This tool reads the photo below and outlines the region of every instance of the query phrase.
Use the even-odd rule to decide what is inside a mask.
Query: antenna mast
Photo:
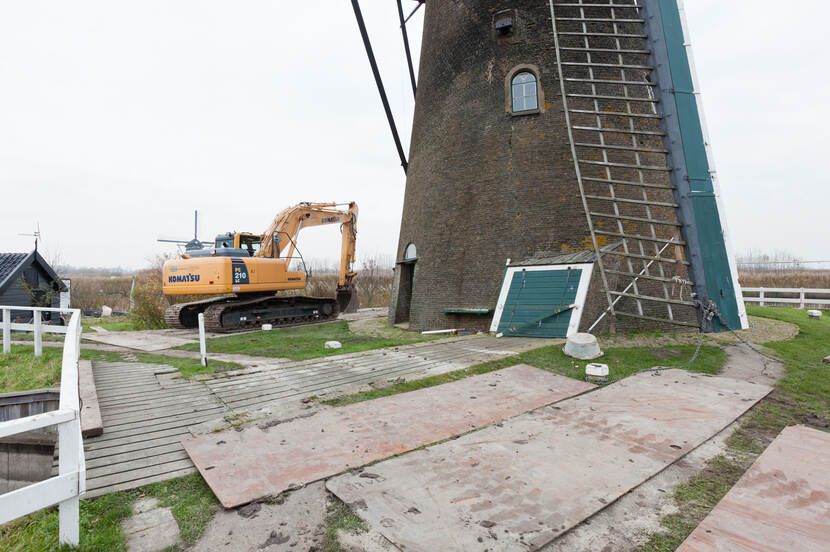
[[[39,222],[37,222],[37,230],[33,233],[18,233],[19,236],[27,236],[34,237],[35,239],[34,246],[34,250],[37,251],[38,245],[38,240],[41,236],[41,230],[40,232]]]

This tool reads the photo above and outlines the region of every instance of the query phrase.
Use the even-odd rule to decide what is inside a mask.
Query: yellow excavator
[[[339,312],[351,312],[357,309],[357,297],[354,286],[354,268],[358,206],[353,202],[347,204],[327,203],[302,203],[281,211],[263,234],[236,232],[217,235],[214,247],[186,249],[181,258],[167,261],[163,268],[163,294],[168,295],[221,295],[210,299],[172,305],[165,311],[165,320],[171,328],[192,328],[198,326],[198,313],[204,313],[206,331],[229,332],[256,328],[265,323],[275,326],[290,326],[320,322],[336,318]],[[297,247],[300,231],[306,228],[339,223],[342,233],[338,284],[336,298],[320,298],[300,296],[277,296],[278,291],[305,289],[309,274]],[[290,270],[293,260],[303,270]]]

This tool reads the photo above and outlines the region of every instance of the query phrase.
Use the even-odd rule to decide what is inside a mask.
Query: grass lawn
[[[34,342],[34,332],[18,332],[16,331],[11,333],[11,341],[27,341]],[[43,342],[63,342],[65,339],[65,334],[49,333],[41,333]]]
[[[415,334],[397,337],[359,334],[351,331],[347,320],[334,322],[254,332],[217,338],[207,339],[207,351],[214,353],[234,353],[258,356],[288,358],[294,360],[301,360],[403,345],[436,339],[436,336],[426,336]],[[324,349],[324,343],[331,340],[339,341],[343,346],[339,349]],[[186,344],[176,348],[184,350],[199,351],[199,344]]]
[[[5,393],[45,388],[58,388],[60,384],[62,349],[44,347],[42,357],[34,357],[34,350],[32,346],[12,345],[10,354],[0,354],[0,393]]]
[[[326,527],[324,547],[322,552],[339,552],[343,549],[339,542],[338,536],[338,532],[342,530],[349,533],[359,534],[368,530],[368,525],[358,516],[354,513],[350,507],[332,495],[328,507],[325,520]]]
[[[218,503],[208,486],[197,473],[183,477],[148,485],[134,490],[114,493],[88,500],[81,500],[81,531],[80,546],[74,550],[82,552],[117,552],[126,550],[126,542],[121,530],[121,521],[132,515],[132,505],[141,496],[157,497],[161,507],[170,507],[174,517],[178,523],[184,545],[189,545],[195,542],[203,532],[216,510]],[[48,509],[23,517],[0,528],[0,550],[11,552],[41,552],[71,549],[58,546],[58,513],[56,509]]]
[[[0,393],[59,387],[63,349],[55,347],[44,347],[42,357],[34,357],[32,346],[13,345],[9,354],[0,354]],[[243,368],[238,363],[210,360],[208,367],[202,367],[198,359],[179,358],[147,353],[124,353],[105,351],[81,350],[80,359],[108,362],[137,362],[153,364],[165,364],[177,368],[184,378],[198,374]]]
[[[579,361],[563,354],[561,345],[554,345],[533,350],[514,356],[477,365],[466,369],[358,393],[325,401],[326,404],[338,406],[433,386],[519,364],[525,364],[577,379],[584,379],[585,367],[589,361]],[[633,374],[641,370],[657,366],[671,366],[683,364],[691,359],[696,347],[691,345],[675,346],[669,350],[660,348],[611,348],[604,351],[604,356],[595,360],[609,365],[610,372],[609,381],[613,382]],[[710,374],[714,374],[721,370],[725,362],[725,353],[715,346],[703,346],[695,364],[688,369],[692,371]]]
[[[105,362],[135,362],[151,364],[164,364],[175,367],[186,378],[199,374],[211,373],[221,371],[240,369],[244,367],[238,363],[213,360],[209,360],[207,367],[202,366],[198,359],[180,358],[157,354],[136,352],[123,353],[111,351],[82,350],[81,355],[82,359]]]
[[[647,543],[639,548],[637,552],[667,552],[674,551],[739,479],[782,429],[790,425],[805,424],[827,432],[830,419],[830,380],[827,366],[821,360],[830,353],[830,313],[826,312],[822,320],[810,320],[804,310],[782,308],[747,306],[749,315],[769,318],[797,324],[800,329],[800,334],[790,341],[765,343],[766,347],[781,357],[785,365],[785,373],[772,392],[753,409],[739,429],[728,438],[725,452],[710,461],[696,477],[678,487],[673,496],[679,511],[662,519],[664,532],[653,535]]]
[[[82,317],[81,323],[83,328],[87,333],[96,331],[91,329],[91,326],[96,326],[108,331],[135,331],[149,329],[142,323],[128,315],[124,316],[103,317],[99,318],[95,317]]]

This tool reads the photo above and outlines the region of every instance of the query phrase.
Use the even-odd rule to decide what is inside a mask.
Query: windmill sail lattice
[[[606,243],[619,242],[619,246],[598,261],[611,318],[629,317],[684,326],[700,326],[711,330],[712,322],[700,313],[690,314],[689,310],[718,305],[709,299],[706,286],[706,269],[700,258],[700,240],[697,229],[698,215],[687,177],[682,181],[675,172],[685,161],[679,118],[666,103],[667,94],[676,94],[670,83],[660,83],[661,78],[671,79],[655,71],[656,48],[654,44],[663,41],[663,21],[646,15],[660,10],[659,0],[574,0],[550,2],[550,7],[562,95],[574,165],[593,244],[598,253]]]

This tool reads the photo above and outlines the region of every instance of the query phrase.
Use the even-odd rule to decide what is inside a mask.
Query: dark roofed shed
[[[60,291],[66,291],[66,286],[53,269],[36,250],[29,253],[0,253],[0,305],[28,307],[47,307],[58,308],[60,304]],[[17,311],[13,311],[13,319],[21,318],[28,319],[32,315]],[[43,320],[58,319],[58,316],[48,316],[52,313],[44,313]]]

